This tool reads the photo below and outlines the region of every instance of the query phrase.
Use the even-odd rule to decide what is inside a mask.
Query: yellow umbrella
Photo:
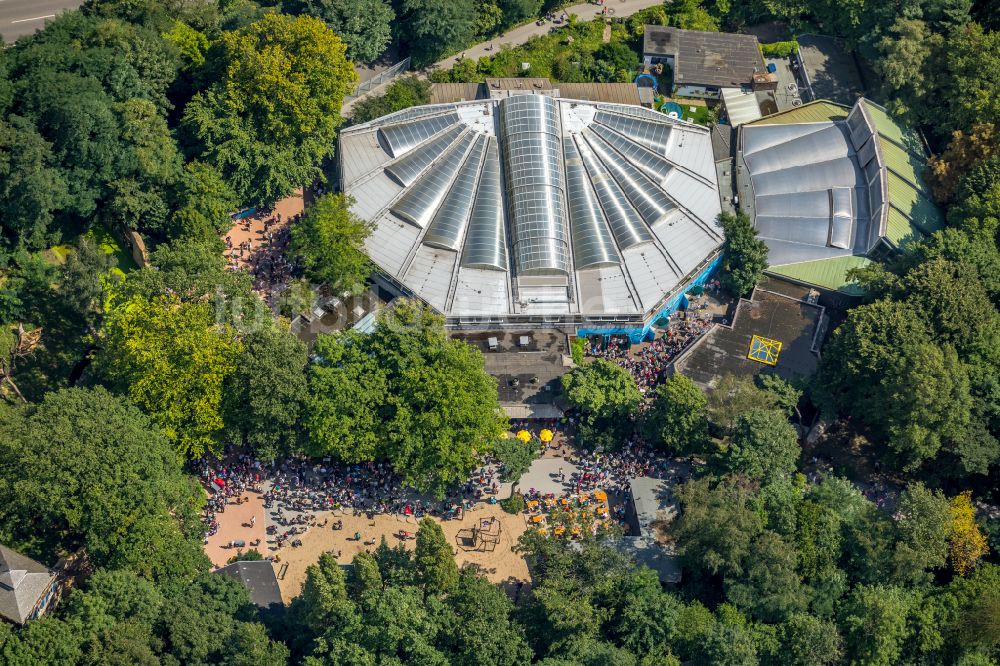
[[[520,440],[525,443],[530,443],[532,436],[528,431],[524,430],[517,431],[516,437]]]
[[[549,443],[553,439],[553,435],[552,431],[547,429],[543,429],[539,434],[539,439],[544,443]]]

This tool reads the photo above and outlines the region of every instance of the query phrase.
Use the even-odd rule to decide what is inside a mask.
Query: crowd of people
[[[227,505],[246,501],[248,492],[259,494],[270,523],[267,528],[268,540],[278,548],[314,523],[318,514],[327,511],[338,511],[358,515],[395,514],[419,518],[430,515],[446,518],[458,518],[478,500],[494,501],[497,488],[495,465],[485,463],[473,472],[468,481],[440,503],[421,498],[403,488],[398,477],[387,464],[373,462],[349,465],[295,458],[270,464],[264,463],[247,454],[231,452],[219,460],[201,460],[196,471],[211,494],[202,515],[209,537],[218,529],[218,514],[223,513]]]
[[[600,336],[589,340],[585,352],[591,356],[608,360],[628,370],[635,380],[640,390],[645,393],[653,389],[666,378],[666,371],[675,358],[693,342],[709,329],[712,320],[687,313],[683,318],[673,316],[668,327],[661,336],[633,351],[633,345],[628,336],[612,336],[605,342]]]
[[[637,477],[668,478],[678,482],[671,470],[670,461],[637,435],[626,444],[616,451],[599,453],[582,450],[575,452],[567,459],[580,470],[570,477],[578,492],[592,490],[598,488],[624,497],[628,496],[630,480]]]
[[[230,270],[246,269],[252,276],[254,290],[270,303],[276,295],[286,290],[296,271],[296,265],[287,257],[290,240],[289,225],[300,219],[301,213],[287,218],[276,212],[264,211],[239,219],[230,234],[225,237],[226,250],[225,254]]]

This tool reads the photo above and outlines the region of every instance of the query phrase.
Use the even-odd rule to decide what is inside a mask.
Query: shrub
[[[798,53],[799,45],[795,39],[790,41],[786,41],[760,45],[762,53],[765,57],[782,58],[786,58],[794,54]]]
[[[358,102],[354,107],[353,122],[358,123],[367,122],[387,114],[417,105],[427,104],[430,100],[430,83],[419,79],[415,76],[408,76],[397,80],[391,84],[383,95],[367,98]]]
[[[570,344],[571,348],[571,354],[573,362],[577,365],[581,365],[584,363],[586,339],[578,337],[572,340]]]
[[[260,561],[264,559],[264,557],[258,550],[251,548],[250,550],[233,556],[228,559],[227,563],[231,564],[240,561]]]
[[[501,480],[505,482],[517,481],[528,469],[535,457],[535,450],[531,444],[526,444],[515,438],[511,438],[498,441],[494,448],[493,454],[501,464],[500,475]]]
[[[500,501],[501,508],[507,513],[516,515],[524,511],[526,507],[525,499],[521,493],[513,492],[510,498]]]

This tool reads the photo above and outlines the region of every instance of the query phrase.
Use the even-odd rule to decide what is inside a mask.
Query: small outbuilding
[[[678,508],[667,480],[639,476],[630,481],[631,500],[627,514],[631,534],[618,540],[617,546],[620,551],[633,557],[637,564],[648,566],[656,572],[662,583],[677,584],[682,577],[680,561],[666,532],[666,528],[677,517]]]
[[[268,560],[257,560],[255,561],[238,561],[218,569],[215,573],[229,576],[235,578],[248,590],[252,602],[263,611],[271,613],[276,613],[284,610],[284,605],[272,562]]]
[[[34,560],[0,544],[0,617],[15,624],[22,625],[30,620],[40,617],[53,605],[58,596],[59,584],[57,572]]]
[[[721,93],[725,116],[730,126],[738,127],[746,123],[759,120],[763,117],[757,100],[756,93],[738,88],[722,88]]]

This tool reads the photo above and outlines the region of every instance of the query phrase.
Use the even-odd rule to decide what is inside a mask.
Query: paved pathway
[[[264,556],[269,554],[265,545],[265,513],[260,495],[255,492],[244,492],[242,496],[248,500],[241,504],[228,504],[224,512],[216,515],[219,528],[215,535],[206,538],[204,549],[215,567],[224,566],[231,557],[252,548],[251,542],[259,538],[260,544],[254,548]],[[246,545],[241,549],[227,547],[233,540],[244,540]],[[251,518],[255,518],[253,527],[250,527]]]
[[[517,46],[523,44],[533,37],[544,35],[558,25],[546,20],[541,26],[533,22],[514,28],[508,32],[468,48],[459,54],[439,61],[416,75],[424,79],[428,70],[440,68],[450,68],[463,58],[471,58],[477,60],[481,57],[494,54],[502,45]],[[641,10],[663,4],[663,0],[607,0],[604,6],[587,3],[573,5],[565,8],[556,15],[568,14],[577,16],[579,20],[588,21],[600,16],[604,7],[608,8],[610,16],[619,17],[629,16]],[[345,117],[350,117],[354,104],[368,97],[383,93],[390,80],[358,97],[353,97],[345,100],[340,113]]]
[[[75,9],[81,4],[79,0],[0,0],[0,36],[8,45],[21,36],[30,34],[44,27],[46,23],[50,21],[63,11]]]
[[[520,492],[527,493],[533,488],[543,494],[552,493],[558,496],[562,496],[564,492],[572,490],[574,486],[570,481],[572,474],[578,471],[577,467],[562,457],[544,457],[535,459],[527,472],[521,478],[517,487]],[[560,469],[565,475],[566,482],[559,481],[559,473]]]
[[[503,45],[517,46],[526,42],[533,37],[547,34],[556,24],[546,20],[541,26],[533,22],[519,26],[495,38],[473,46],[458,54],[440,61],[431,66],[431,69],[452,67],[463,57],[477,60],[481,57],[491,55]],[[588,21],[600,16],[606,6],[610,16],[619,17],[628,16],[646,8],[663,4],[663,0],[607,0],[604,6],[586,3],[569,6],[556,15],[568,14],[577,16],[579,20]],[[490,45],[494,47],[493,51],[489,50]]]

